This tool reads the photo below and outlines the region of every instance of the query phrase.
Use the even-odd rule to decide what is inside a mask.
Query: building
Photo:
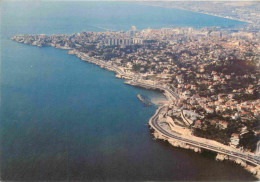
[[[106,40],[106,44],[110,46],[113,45],[131,45],[132,43],[132,39],[128,38],[110,38]]]
[[[133,38],[133,44],[143,44],[143,39],[139,38]]]
[[[231,136],[230,140],[230,144],[234,146],[235,148],[239,143],[239,134],[233,133]]]
[[[194,124],[194,127],[197,128],[201,128],[201,120],[196,120]]]
[[[219,128],[222,129],[226,129],[228,125],[228,123],[224,121],[219,121],[218,124]]]

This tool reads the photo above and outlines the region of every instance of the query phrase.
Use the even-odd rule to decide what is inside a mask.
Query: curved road
[[[154,129],[159,133],[160,133],[165,137],[171,139],[171,138],[177,140],[181,141],[188,144],[206,149],[214,151],[220,153],[224,154],[247,161],[255,165],[260,165],[260,163],[259,159],[256,158],[258,157],[251,155],[247,155],[240,153],[232,151],[227,150],[219,147],[216,147],[212,145],[206,144],[188,139],[181,137],[172,133],[167,132],[167,131],[160,126],[157,121],[158,117],[158,116],[166,106],[163,106],[159,108],[158,109],[154,115],[149,121],[149,123],[152,127]]]
[[[210,150],[230,156],[234,157],[235,158],[239,158],[245,161],[247,161],[253,164],[258,166],[260,165],[260,161],[258,156],[252,155],[248,155],[241,153],[227,150],[222,148],[207,144],[195,141],[181,137],[172,133],[167,132],[167,131],[160,126],[157,121],[158,117],[158,116],[166,106],[165,105],[159,108],[158,108],[156,112],[149,121],[150,126],[165,137],[171,139],[179,140],[180,141],[191,145]],[[164,91],[169,93],[172,99],[179,99],[179,96],[173,91],[169,88],[158,85],[154,85],[146,83],[139,82],[135,80],[134,81],[134,77],[126,74],[120,69],[116,66],[108,64],[103,61],[93,58],[88,57],[88,59],[91,59],[91,62],[101,65],[105,67],[113,70],[122,76],[126,76],[132,78],[131,82],[135,85],[164,90]]]

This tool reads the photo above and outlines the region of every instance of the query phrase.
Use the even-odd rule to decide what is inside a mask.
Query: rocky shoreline
[[[197,152],[201,153],[203,149],[187,144],[187,143],[172,139],[166,137],[158,133],[153,127],[150,123],[150,120],[148,124],[151,132],[151,133],[155,139],[163,140],[164,142],[168,142],[171,146],[185,149],[194,150],[192,151]],[[239,165],[252,174],[258,179],[260,179],[260,166],[253,166],[248,164],[244,161],[240,159],[231,157],[230,156],[218,153],[217,152],[217,156],[215,158],[216,161],[220,161],[229,160],[234,162]],[[155,113],[152,117],[154,117],[159,110],[161,108],[158,108]]]
[[[87,59],[82,53],[75,50],[70,50],[69,49],[68,54],[73,55],[75,55],[82,60],[91,63],[95,64],[101,67],[102,68],[112,71],[116,73],[116,78],[120,78],[130,80],[125,82],[125,84],[127,84],[138,87],[148,89],[158,90],[163,91],[159,89],[156,89],[138,84],[133,84],[129,82],[134,77],[122,75],[116,70],[112,68],[105,65],[103,64],[101,60],[98,60],[94,58],[90,59],[90,57]],[[153,135],[155,139],[159,139],[165,141],[166,141],[171,145],[175,147],[192,150],[196,152],[202,153],[202,149],[177,140],[175,140],[164,137],[154,130],[150,122],[148,124],[151,130],[152,128],[154,132],[151,134]],[[221,154],[218,153],[216,157],[217,162],[218,161],[229,160],[235,162],[235,163],[240,165],[249,172],[259,179],[260,179],[260,167],[249,165],[245,162],[240,159],[237,159]],[[171,100],[168,94],[164,92],[163,94],[166,96],[167,100]],[[156,112],[160,109],[158,108]]]
[[[128,81],[124,82],[127,84],[147,89],[151,89],[160,90],[162,91],[162,89],[156,88],[154,88],[150,86],[146,86],[141,84],[135,83],[131,83],[130,81],[135,79],[135,75],[131,75],[121,74],[123,73],[121,69],[113,65],[111,65],[101,60],[96,59],[74,49],[67,47],[62,47],[52,46],[56,48],[69,50],[67,53],[71,55],[75,55],[83,61],[84,61],[95,64],[101,67],[102,68],[115,72],[117,78],[127,79]],[[168,141],[169,144],[175,147],[178,147],[192,150],[196,152],[201,152],[202,150],[201,148],[193,146],[183,142],[165,137],[161,135],[156,131],[154,129],[153,135],[156,139],[165,140],[163,141]],[[230,160],[235,162],[243,167],[248,171],[255,175],[259,180],[260,178],[260,167],[255,167],[247,164],[243,161],[239,159],[235,159],[222,154],[218,154],[216,158],[216,160],[221,160],[219,161],[226,160]],[[167,92],[162,93],[166,96],[167,100],[171,100],[171,98]],[[149,127],[153,129],[153,126],[152,126],[149,121]],[[156,115],[159,109],[159,107],[156,111],[155,115]],[[37,45],[35,46],[41,47],[41,45]]]

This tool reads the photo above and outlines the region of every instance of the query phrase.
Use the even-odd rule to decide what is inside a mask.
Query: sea
[[[256,180],[253,176],[235,163],[227,161],[219,162],[214,159],[215,154],[209,152],[197,153],[184,149],[172,147],[168,143],[154,139],[147,125],[149,119],[155,112],[157,105],[146,107],[137,99],[137,94],[141,94],[153,100],[163,100],[164,96],[159,92],[137,88],[124,84],[124,80],[115,78],[115,73],[103,69],[95,65],[82,61],[75,56],[67,54],[67,50],[61,50],[50,47],[41,48],[15,42],[9,39],[14,35],[25,34],[71,34],[83,31],[106,31],[103,29],[109,29],[117,31],[131,29],[131,26],[136,26],[140,30],[145,28],[180,27],[230,27],[245,24],[242,22],[176,9],[146,6],[128,2],[95,2],[21,1],[13,2],[1,1],[1,106],[0,110],[1,166],[1,181],[75,181],[98,180],[139,181],[156,180],[160,181],[187,180]]]

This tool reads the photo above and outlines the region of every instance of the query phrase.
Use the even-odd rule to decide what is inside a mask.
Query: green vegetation
[[[258,135],[253,134],[255,133],[251,131],[242,135],[239,143],[239,146],[241,146],[245,148],[252,150],[250,151],[255,151],[256,149],[256,144],[258,141],[260,137],[259,133]]]

